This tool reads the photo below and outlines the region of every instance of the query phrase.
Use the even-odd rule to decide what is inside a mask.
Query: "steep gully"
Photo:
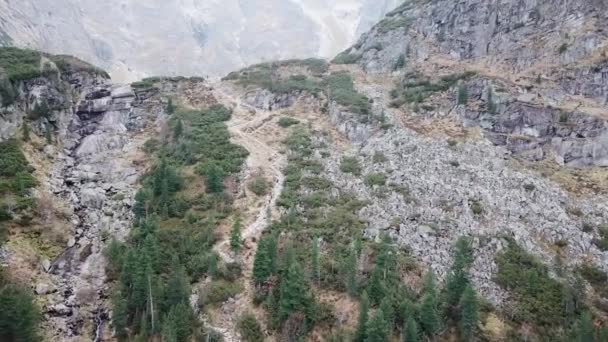
[[[131,219],[130,209],[137,186],[136,183],[144,168],[133,163],[139,148],[145,140],[146,133],[143,129],[143,116],[147,111],[134,107],[136,97],[129,87],[113,87],[109,84],[101,84],[85,92],[76,108],[63,141],[63,150],[59,152],[51,171],[49,183],[52,191],[70,210],[69,224],[74,228],[66,249],[46,269],[53,277],[58,292],[50,297],[44,309],[45,319],[55,340],[74,341],[87,338],[97,342],[109,336],[106,324],[109,318],[108,298],[109,290],[105,273],[105,261],[103,255],[105,241],[112,236],[121,240],[127,235]]]

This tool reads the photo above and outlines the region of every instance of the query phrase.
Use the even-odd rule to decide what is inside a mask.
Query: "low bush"
[[[299,124],[300,122],[299,120],[289,117],[281,117],[278,121],[278,125],[283,128],[287,128],[291,126]]]
[[[381,173],[371,173],[366,176],[365,180],[365,184],[369,186],[382,186],[386,184],[387,178],[385,174]]]
[[[341,160],[340,166],[340,170],[345,173],[350,173],[357,176],[361,174],[362,169],[360,164],[357,158],[355,157],[343,157]]]
[[[258,176],[248,183],[248,189],[258,196],[265,196],[267,193],[270,187],[270,183],[265,178],[261,176]]]
[[[239,332],[243,341],[248,342],[264,342],[264,335],[260,325],[256,318],[253,314],[244,314],[239,318],[238,325]]]

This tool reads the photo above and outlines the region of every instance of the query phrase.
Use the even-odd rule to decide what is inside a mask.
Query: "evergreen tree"
[[[413,316],[411,314],[407,319],[403,329],[402,336],[402,342],[419,342],[420,338],[417,324]]]
[[[271,237],[267,235],[260,239],[255,256],[253,266],[252,277],[256,285],[262,284],[272,273],[272,262],[270,253],[269,248],[269,244]]]
[[[468,90],[465,84],[460,84],[458,88],[458,104],[462,105],[463,104],[467,104],[468,100]]]
[[[175,124],[174,127],[173,132],[173,136],[174,140],[177,140],[182,136],[183,132],[183,125],[182,121],[178,119]]]
[[[313,281],[318,284],[320,280],[320,254],[319,239],[315,237],[314,239],[313,237],[312,256],[311,265],[312,277]]]
[[[30,129],[29,125],[25,119],[24,120],[22,126],[22,127],[23,140],[26,142],[30,141]]]
[[[382,271],[379,267],[375,267],[372,273],[368,287],[369,296],[370,300],[374,305],[378,305],[385,296],[386,295],[386,291],[384,283],[382,279]]]
[[[493,114],[495,114],[497,110],[496,105],[495,101],[494,103],[492,88],[491,87],[488,89],[487,98],[487,109],[488,113]]]
[[[462,237],[457,240],[453,255],[453,264],[446,279],[444,290],[444,302],[449,306],[457,306],[465,289],[470,284],[468,272],[473,260],[473,252],[469,240],[466,238]]]
[[[224,173],[223,169],[219,166],[215,164],[209,164],[205,171],[206,177],[206,189],[208,193],[221,193],[224,189],[223,179],[224,177]]]
[[[385,297],[381,302],[379,309],[383,311],[384,315],[384,318],[391,330],[391,332],[394,326],[395,314],[395,312],[393,306],[389,297]]]
[[[45,137],[47,145],[49,145],[53,143],[52,133],[52,129],[51,124],[47,123],[46,122],[45,129]]]
[[[269,260],[269,266],[271,274],[273,274],[277,273],[278,266],[277,265],[277,252],[278,254],[277,245],[277,238],[275,234],[272,234],[268,236],[266,244],[267,252]]]
[[[169,98],[167,103],[166,110],[167,114],[171,115],[175,113],[175,110],[176,108],[173,102],[173,99],[171,98]]]
[[[435,286],[434,274],[430,270],[425,277],[423,289],[423,294],[420,306],[420,322],[424,332],[429,336],[435,335],[440,330],[440,323],[437,305],[437,292]]]
[[[184,267],[180,264],[179,259],[175,254],[172,259],[169,277],[167,284],[167,289],[165,305],[168,307],[172,307],[182,303],[189,304],[189,297],[191,292],[190,287],[190,283]]]
[[[357,327],[354,338],[354,342],[364,342],[366,339],[366,328],[368,320],[369,310],[370,305],[368,296],[366,291],[363,291],[360,301],[359,310],[359,314]]]
[[[38,324],[40,317],[38,309],[34,303],[32,296],[21,287],[11,284],[5,284],[0,273],[0,341],[36,342],[40,340],[38,333]]]
[[[260,325],[256,318],[253,314],[245,314],[239,319],[238,326],[239,331],[243,340],[247,342],[264,342],[264,335]]]
[[[346,262],[346,288],[349,295],[353,297],[357,295],[358,290],[357,277],[357,257],[356,250],[351,250]]]
[[[124,290],[120,290],[115,293],[112,299],[112,324],[115,330],[116,338],[120,341],[126,340],[128,336],[127,332],[128,324],[128,318],[129,312],[126,299],[123,294]]]
[[[604,326],[601,329],[600,327],[599,336],[599,341],[608,341],[608,327]]]
[[[230,238],[230,247],[233,253],[238,254],[241,248],[241,220],[239,216],[237,216],[232,226]]]
[[[472,341],[474,337],[479,317],[479,311],[477,297],[472,286],[468,285],[463,292],[460,302],[460,321],[459,325],[460,329],[461,337],[463,341]]]
[[[389,329],[385,317],[384,313],[380,308],[369,321],[366,328],[366,337],[365,342],[387,342],[389,335]]]
[[[295,312],[306,312],[306,308],[311,304],[311,298],[308,293],[308,289],[302,268],[296,260],[289,268],[286,275],[281,280],[279,306],[279,316],[282,322],[289,317],[289,315]]]
[[[149,202],[152,196],[149,190],[145,189],[141,189],[136,193],[135,198],[135,203],[132,210],[134,214],[136,223],[139,223],[140,220],[146,218],[149,213]]]
[[[576,333],[577,337],[576,342],[594,342],[594,328],[591,314],[588,312],[584,312],[579,318],[576,325]]]

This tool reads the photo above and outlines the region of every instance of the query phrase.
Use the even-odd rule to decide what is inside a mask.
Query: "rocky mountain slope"
[[[315,0],[281,1],[274,0],[254,1],[166,1],[155,5],[136,1],[78,1],[66,0],[59,3],[55,1],[4,1],[0,3],[0,42],[55,53],[67,53],[84,59],[102,67],[112,74],[115,81],[133,81],[146,76],[207,75],[220,76],[239,67],[264,60],[317,56],[330,57],[350,44],[357,36],[398,4],[396,0],[371,1],[365,0],[339,0],[320,2]],[[147,51],[142,54],[133,54],[126,51]]]

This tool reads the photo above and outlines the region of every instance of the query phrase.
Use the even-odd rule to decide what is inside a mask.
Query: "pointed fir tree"
[[[405,324],[403,328],[402,337],[402,342],[419,342],[420,340],[419,332],[418,331],[418,327],[413,315],[409,315],[407,319]]]
[[[364,290],[361,296],[359,307],[359,314],[357,326],[353,342],[365,342],[366,338],[366,328],[368,320],[370,301],[369,303],[369,298],[366,291]]]
[[[241,248],[241,220],[240,216],[237,216],[233,224],[231,229],[230,240],[230,247],[232,251],[234,254],[238,254]]]
[[[167,290],[165,302],[166,307],[172,307],[182,303],[188,304],[191,291],[190,288],[190,282],[186,273],[184,266],[180,264],[179,258],[175,254],[172,258],[169,278],[167,282]]]
[[[589,312],[586,312],[581,315],[577,321],[576,326],[576,342],[594,342],[594,329],[592,317]]]
[[[355,297],[358,293],[357,270],[357,257],[356,250],[352,249],[346,261],[346,287],[347,291],[350,296]]]
[[[379,267],[375,267],[372,273],[367,290],[369,294],[370,302],[375,305],[379,305],[381,301],[386,295],[386,291],[384,283],[382,279],[383,273]]]
[[[315,237],[314,239],[313,237],[312,253],[311,268],[312,275],[311,277],[316,284],[318,285],[320,281],[320,253],[319,238]]]
[[[269,242],[270,236],[266,235],[261,238],[258,244],[256,253],[254,259],[252,275],[253,280],[255,285],[260,285],[268,279],[272,273],[272,262],[270,253],[269,248]]]
[[[25,119],[24,120],[22,125],[22,129],[23,141],[28,142],[30,141],[30,129],[29,125]]]
[[[173,128],[173,138],[174,140],[178,140],[182,135],[184,130],[182,120],[177,119],[175,124]]]
[[[286,275],[281,279],[279,307],[279,316],[281,321],[286,320],[293,312],[306,312],[307,307],[311,304],[311,299],[308,293],[308,289],[302,268],[297,261],[294,261],[288,270]]]
[[[46,144],[49,145],[53,143],[52,131],[51,124],[47,123],[46,122],[45,129],[45,136]]]
[[[175,113],[176,108],[173,102],[173,99],[171,98],[169,98],[167,103],[166,110],[167,114],[171,115]]]
[[[437,307],[437,291],[435,285],[434,274],[430,270],[425,277],[423,289],[423,294],[420,306],[420,322],[424,332],[428,336],[433,336],[439,331],[440,327],[439,313]]]
[[[215,164],[210,164],[206,169],[205,173],[206,177],[206,189],[208,193],[219,193],[223,192],[224,188],[223,180],[224,176],[224,172],[222,168]]]
[[[456,242],[453,254],[453,263],[446,279],[443,296],[444,297],[443,302],[447,305],[451,307],[457,306],[465,289],[469,284],[469,269],[473,260],[473,252],[469,241],[467,238],[461,237]]]
[[[462,341],[473,341],[475,334],[479,318],[479,306],[476,294],[472,286],[468,285],[463,292],[460,302],[460,318],[459,327]]]
[[[381,302],[380,307],[379,305],[379,310],[383,310],[382,311],[384,315],[384,318],[389,328],[389,332],[392,332],[394,325],[395,316],[395,312],[391,302],[391,300],[387,295]]]
[[[372,318],[368,321],[366,329],[366,337],[365,342],[387,342],[389,335],[389,330],[388,325],[385,318],[384,312],[380,309],[376,311],[376,312]]]
[[[466,105],[468,101],[468,91],[467,86],[463,83],[464,84],[460,84],[458,88],[458,104],[461,105]]]
[[[127,301],[124,295],[124,289],[116,291],[116,292],[112,298],[112,324],[114,328],[116,338],[120,341],[125,341],[128,336],[127,330],[128,326],[128,318],[129,312],[128,308]]]

